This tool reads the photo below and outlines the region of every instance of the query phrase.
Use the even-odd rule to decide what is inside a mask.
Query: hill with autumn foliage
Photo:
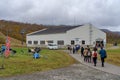
[[[24,31],[24,36],[23,34],[24,40],[25,43],[26,35],[26,34],[34,31],[40,30],[47,27],[59,27],[61,26],[47,25],[41,25],[35,24],[23,23],[11,21],[0,20],[0,33],[1,31],[0,36],[0,43],[3,44],[5,43],[5,37],[4,39],[2,35],[6,36],[7,35],[17,40],[21,41],[22,39],[21,31]],[[112,43],[113,44],[115,42],[120,43],[120,32],[113,32],[106,29],[100,29],[103,31],[107,34],[107,43]]]
[[[23,46],[21,43],[21,41],[14,38],[10,37],[11,44],[9,45],[16,47]],[[5,44],[6,38],[7,38],[4,34],[0,32],[0,45],[3,44]],[[25,46],[25,43],[24,44]]]
[[[44,26],[42,25],[33,24],[23,23],[10,21],[0,20],[0,32],[4,35],[6,36],[7,35],[21,41],[22,39],[21,31],[24,31],[24,36],[23,34],[24,40],[25,41],[26,34],[31,32],[39,30],[44,28]],[[0,38],[0,43],[3,43],[1,44],[5,43],[5,41],[1,35]]]
[[[103,31],[107,34],[107,43],[112,43],[112,44],[116,42],[116,43],[120,43],[120,32],[115,32],[105,29],[100,29]]]

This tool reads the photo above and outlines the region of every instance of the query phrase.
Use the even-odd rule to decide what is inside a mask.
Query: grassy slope
[[[25,40],[25,35],[28,33],[35,31],[40,30],[44,28],[43,25],[32,24],[24,23],[17,22],[11,21],[0,20],[0,32],[1,32],[6,35],[8,31],[8,35],[9,35],[14,38],[20,40],[22,40],[22,37],[20,33],[23,29],[25,30],[24,37],[24,42]]]
[[[59,68],[67,66],[76,62],[76,60],[75,60],[69,56],[69,55],[61,51],[55,50],[56,51],[50,50],[42,50],[41,53],[42,56],[44,56],[39,59],[34,59],[32,58],[32,54],[27,53],[27,49],[26,48],[22,48],[24,49],[24,53],[20,51],[23,49],[19,48],[15,48],[15,51],[16,49],[18,53],[17,54],[6,59],[6,57],[4,61],[5,63],[5,69],[1,70],[0,71],[0,76],[8,76],[20,74],[30,73],[38,71],[42,71],[49,70],[57,68]],[[2,59],[1,61],[1,59],[3,58],[0,58],[0,66],[1,64]]]
[[[12,46],[16,47],[21,46],[21,41],[13,38],[11,38],[11,46]],[[6,37],[3,33],[1,33],[0,31],[0,38],[2,39],[0,39],[3,45],[4,43],[5,45]],[[1,45],[0,44],[0,46],[1,46]]]
[[[28,48],[24,48],[18,47],[20,48],[15,48],[13,49],[17,50],[17,54],[6,59],[6,58],[4,59],[5,65],[5,69],[1,70],[3,69],[0,69],[0,76],[9,76],[21,74],[28,73],[36,72],[37,71],[41,71],[48,70],[56,68],[64,67],[74,63],[75,62],[76,62],[75,60],[68,55],[61,51],[46,50],[42,50],[41,54],[42,54],[43,57],[37,60],[36,60],[32,58],[32,54],[28,54],[27,49]],[[21,41],[17,40],[18,39],[11,38],[11,47],[21,46]],[[6,39],[6,36],[4,34],[0,33],[1,40],[3,41],[3,45]],[[2,63],[2,58],[0,55],[0,68]],[[22,49],[25,49],[23,50],[24,52],[23,54]],[[1,43],[0,45],[1,47]]]

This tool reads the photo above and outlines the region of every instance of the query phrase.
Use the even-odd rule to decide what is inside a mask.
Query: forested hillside
[[[112,44],[116,42],[119,43],[120,43],[120,36],[119,32],[113,32],[109,30],[105,29],[102,29],[102,31],[104,31],[107,35],[107,43],[112,43]]]
[[[10,21],[0,20],[0,32],[1,32],[5,35],[7,35],[16,39],[21,40],[22,40],[21,30],[22,31],[24,31],[24,42],[25,40],[26,34],[31,32],[39,30],[45,28],[41,25],[34,24],[22,23]],[[1,35],[0,38],[1,39],[0,42],[3,43],[6,41],[3,41]]]
[[[10,45],[13,47],[17,46],[15,47],[24,46],[25,46],[25,42],[23,46],[21,43],[21,41],[11,37],[10,39],[11,43]],[[5,44],[6,38],[7,38],[4,34],[0,32],[0,45],[3,44]]]
[[[57,27],[53,25],[54,26],[46,25],[47,26],[43,25],[32,24],[24,23],[10,21],[0,20],[0,32],[4,34],[5,35],[7,35],[8,33],[9,36],[14,38],[18,40],[22,40],[21,30],[22,32],[24,29],[24,42],[26,38],[26,34],[31,32],[35,31],[48,27]],[[112,43],[113,44],[115,42],[120,43],[120,33],[118,32],[114,32],[104,29],[101,30],[104,31],[106,34],[107,32],[107,43]],[[0,38],[0,43],[4,43],[5,41],[1,35]],[[61,26],[56,26],[59,27]]]

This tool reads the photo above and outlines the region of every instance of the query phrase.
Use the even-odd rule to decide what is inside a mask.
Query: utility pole
[[[90,41],[90,45],[92,45],[92,32],[93,32],[92,28],[92,24],[89,24],[89,32],[90,30],[89,35],[90,33],[89,37]]]
[[[24,44],[23,40],[24,42],[24,37],[25,29],[23,29],[20,31],[22,38],[21,44],[23,45]]]
[[[21,29],[20,33],[22,37],[21,44],[23,48],[24,42],[24,37],[25,29]],[[21,47],[22,51],[21,49],[21,53],[24,53],[23,49]]]

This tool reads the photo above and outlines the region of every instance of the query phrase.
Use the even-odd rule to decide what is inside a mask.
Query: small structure
[[[37,46],[44,47],[50,43],[52,43],[56,44],[60,47],[63,47],[67,45],[78,45],[76,44],[83,45],[89,45],[94,46],[99,43],[103,43],[103,45],[106,44],[106,33],[105,33],[99,29],[95,27],[91,24],[83,24],[85,25],[73,26],[68,26],[52,28],[48,28],[34,32],[27,34],[26,39],[26,43],[28,47],[35,47]]]

